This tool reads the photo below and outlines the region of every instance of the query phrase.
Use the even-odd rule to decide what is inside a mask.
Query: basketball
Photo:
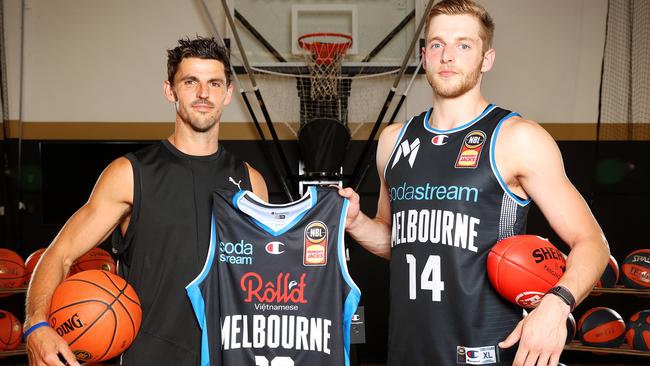
[[[0,310],[0,351],[7,351],[15,349],[21,343],[22,335],[22,328],[21,324],[15,316],[8,311]]]
[[[609,308],[603,307],[595,307],[585,312],[578,322],[578,330],[581,342],[587,346],[614,348],[622,344],[624,339],[626,326],[621,316],[615,311]]]
[[[46,248],[41,248],[29,255],[25,261],[24,284],[27,285],[30,280],[35,267]]]
[[[576,322],[574,317],[570,312],[566,322],[567,330],[567,337],[565,343],[565,344],[569,344],[575,337],[577,328],[576,326]]]
[[[611,254],[609,261],[600,278],[595,285],[595,287],[604,288],[614,288],[618,282],[620,272],[618,263],[614,257]],[[597,296],[602,295],[602,292],[596,291],[592,291],[591,294],[593,296]]]
[[[546,239],[533,235],[517,235],[499,241],[492,247],[487,260],[487,269],[489,280],[498,293],[508,300],[525,308],[534,308],[549,289],[554,286],[563,274],[565,267],[565,255]]]
[[[621,268],[622,275],[621,279],[625,287],[640,289],[650,289],[650,249],[641,249],[632,252],[624,260]]]
[[[630,317],[627,327],[626,338],[627,343],[635,350],[648,351],[650,350],[650,310],[644,310],[636,313]]]
[[[0,288],[14,288],[22,286],[24,282],[23,280],[24,272],[24,263],[22,258],[18,254],[11,250],[4,248],[0,248]],[[6,297],[11,295],[11,293],[0,294],[0,297]]]
[[[88,270],[69,277],[59,285],[52,296],[49,321],[51,327],[69,343],[71,349],[80,361],[101,361],[113,358],[126,350],[134,339],[140,327],[141,317],[140,301],[134,290],[124,279],[108,271]]]
[[[77,259],[71,266],[69,276],[87,270],[104,270],[116,274],[116,269],[115,262],[110,253],[103,249],[95,247]]]

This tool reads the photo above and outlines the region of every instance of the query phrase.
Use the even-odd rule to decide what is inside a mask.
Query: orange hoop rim
[[[298,43],[300,47],[313,53],[318,59],[331,59],[334,55],[343,54],[352,46],[353,37],[347,34],[326,32],[321,32],[319,33],[312,33],[303,35],[298,38]],[[312,37],[338,37],[344,40],[340,42],[322,42],[318,41],[310,42],[304,40]]]

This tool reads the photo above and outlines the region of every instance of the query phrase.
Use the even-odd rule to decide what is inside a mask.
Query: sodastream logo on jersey
[[[219,261],[224,262],[230,264],[244,264],[249,265],[253,263],[253,251],[254,249],[253,244],[245,242],[243,239],[237,242],[219,242]]]

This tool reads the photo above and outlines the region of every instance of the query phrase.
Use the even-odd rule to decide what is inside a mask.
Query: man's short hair
[[[229,53],[227,49],[219,45],[213,37],[204,37],[198,36],[193,39],[186,38],[178,41],[178,46],[172,49],[167,50],[168,59],[167,63],[168,77],[168,81],[173,85],[178,66],[184,58],[196,58],[217,60],[223,64],[227,83],[230,84],[231,78],[231,73],[229,57]]]
[[[479,35],[482,41],[483,45],[482,51],[484,52],[491,48],[492,44],[495,27],[494,21],[485,8],[479,4],[472,0],[443,0],[434,5],[427,16],[427,20],[425,26],[425,37],[428,37],[428,33],[431,22],[433,18],[439,15],[472,15],[478,19],[481,27]]]

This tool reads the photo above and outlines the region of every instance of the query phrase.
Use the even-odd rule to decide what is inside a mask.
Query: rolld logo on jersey
[[[246,295],[244,302],[252,302],[254,298],[257,302],[266,303],[299,303],[303,304],[308,303],[304,296],[304,292],[306,285],[305,280],[306,274],[302,272],[299,281],[291,280],[291,273],[279,273],[274,281],[269,281],[265,283],[260,274],[253,272],[247,272],[241,277],[240,284],[242,290]]]

